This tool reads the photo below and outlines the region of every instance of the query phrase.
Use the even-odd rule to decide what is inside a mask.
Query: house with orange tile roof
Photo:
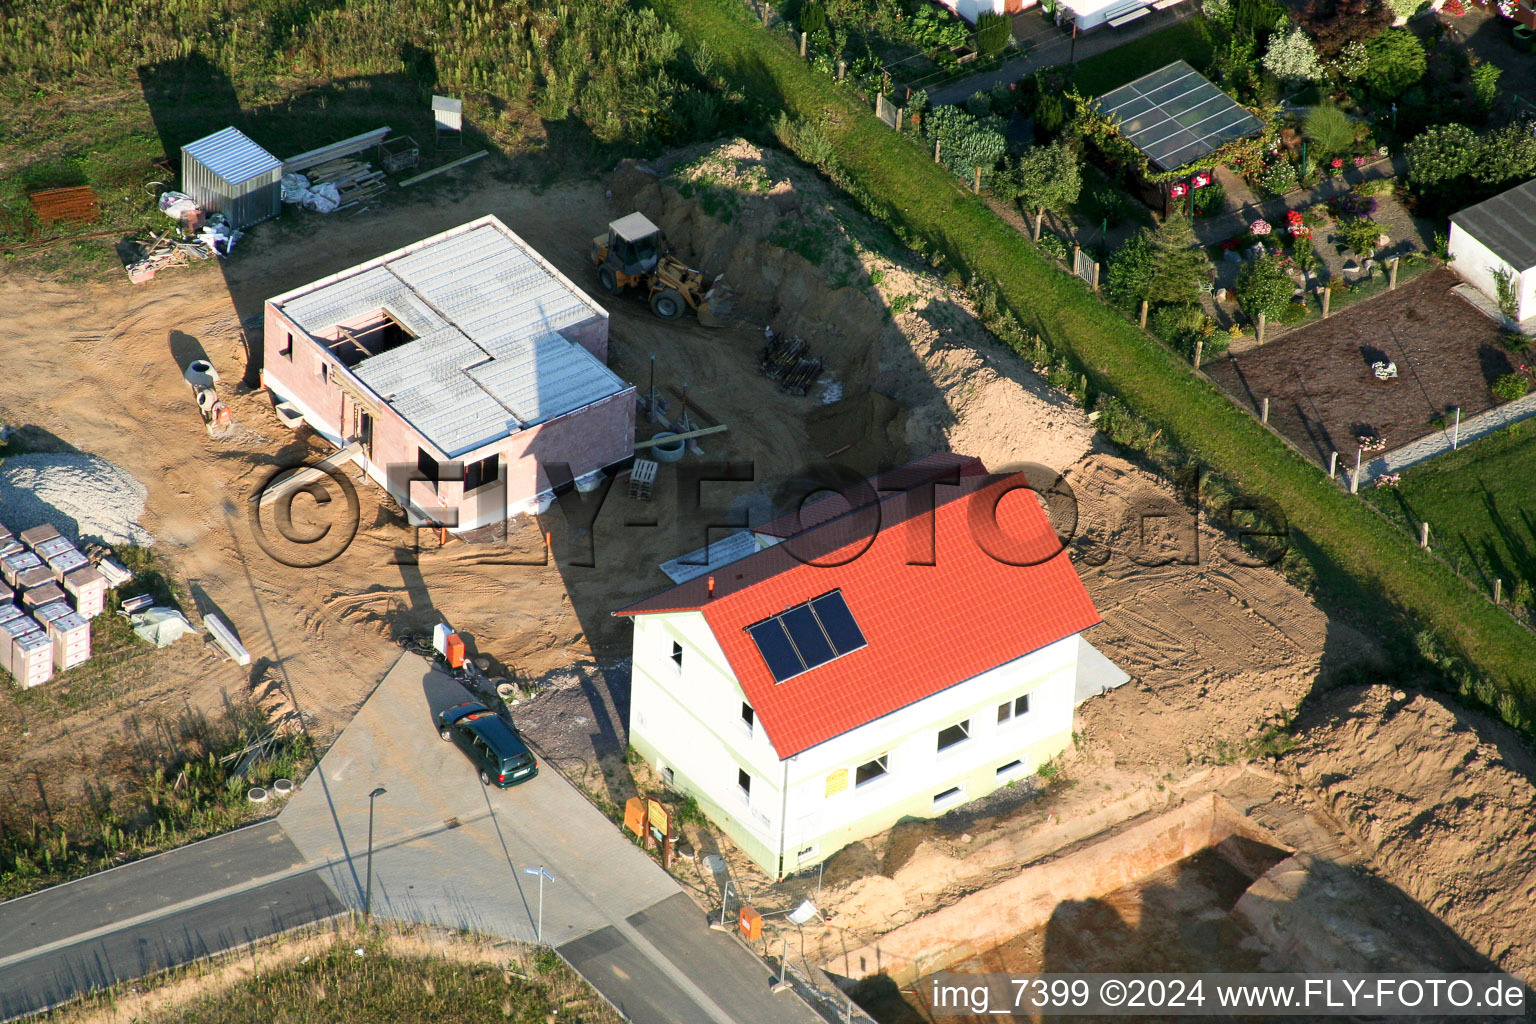
[[[815,865],[848,843],[876,834],[907,817],[934,817],[1028,776],[1069,746],[1076,705],[1128,678],[1081,635],[1101,621],[1040,501],[1019,476],[988,476],[975,461],[925,462],[936,471],[887,474],[871,481],[864,498],[841,495],[806,509],[805,528],[792,532],[778,519],[754,535],[763,548],[614,613],[634,620],[629,740],[671,787],[696,799],[702,811],[766,872],[778,878]]]

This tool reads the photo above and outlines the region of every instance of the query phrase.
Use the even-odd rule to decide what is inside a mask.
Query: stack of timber
[[[208,259],[212,256],[206,244],[198,240],[181,240],[168,235],[160,235],[150,231],[150,243],[137,243],[143,250],[140,259],[126,267],[130,281],[136,284],[153,279],[157,271],[163,269],[189,266],[191,258]]]
[[[385,190],[384,171],[375,171],[370,163],[344,158],[326,162],[308,170],[305,174],[312,186],[328,183],[336,185],[341,201],[338,210],[355,207],[375,198]]]

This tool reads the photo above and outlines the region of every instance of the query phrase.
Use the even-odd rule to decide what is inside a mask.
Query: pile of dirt
[[[1536,847],[1531,838],[1536,812],[1536,759],[1512,730],[1477,713],[1456,708],[1432,696],[1373,686],[1344,688],[1333,693],[1308,712],[1300,744],[1284,762],[1303,785],[1313,791],[1365,849],[1381,872],[1503,969],[1533,982],[1536,976]]]
[[[114,544],[150,545],[154,538],[138,524],[144,512],[147,490],[133,475],[110,462],[94,456],[74,454],[26,454],[5,459],[0,467],[0,521],[15,533],[44,524],[51,525],[73,541],[80,542],[82,538]]]
[[[609,179],[613,215],[639,209],[663,228],[677,253],[712,276],[721,273],[735,318],[803,338],[827,366],[820,393],[832,414],[832,429],[811,424],[812,439],[822,454],[838,451],[840,461],[869,470],[937,450],[962,451],[998,468],[1028,460],[1062,470],[1089,450],[1094,432],[1084,412],[1005,351],[982,324],[965,292],[912,259],[881,226],[847,206],[814,172],[785,155],[737,140],[685,154],[661,170],[627,161]],[[871,392],[879,399],[854,411],[842,408]]]

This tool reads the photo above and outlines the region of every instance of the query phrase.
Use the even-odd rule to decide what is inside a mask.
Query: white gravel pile
[[[5,458],[0,465],[0,521],[14,533],[43,524],[51,525],[75,542],[97,540],[112,544],[149,545],[154,538],[137,524],[144,510],[147,489],[126,471],[103,459],[88,455],[52,454],[28,454]]]

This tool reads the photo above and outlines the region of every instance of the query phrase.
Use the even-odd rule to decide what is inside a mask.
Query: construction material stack
[[[38,526],[16,535],[0,524],[0,595],[0,663],[21,687],[34,687],[50,680],[55,670],[69,670],[91,657],[91,619],[104,611],[107,580],[91,563],[91,559],[50,525]]]
[[[342,210],[357,206],[379,196],[386,188],[383,171],[375,171],[369,163],[347,158],[327,162],[306,171],[305,176],[312,187],[324,184],[334,185],[341,202],[335,209]]]

